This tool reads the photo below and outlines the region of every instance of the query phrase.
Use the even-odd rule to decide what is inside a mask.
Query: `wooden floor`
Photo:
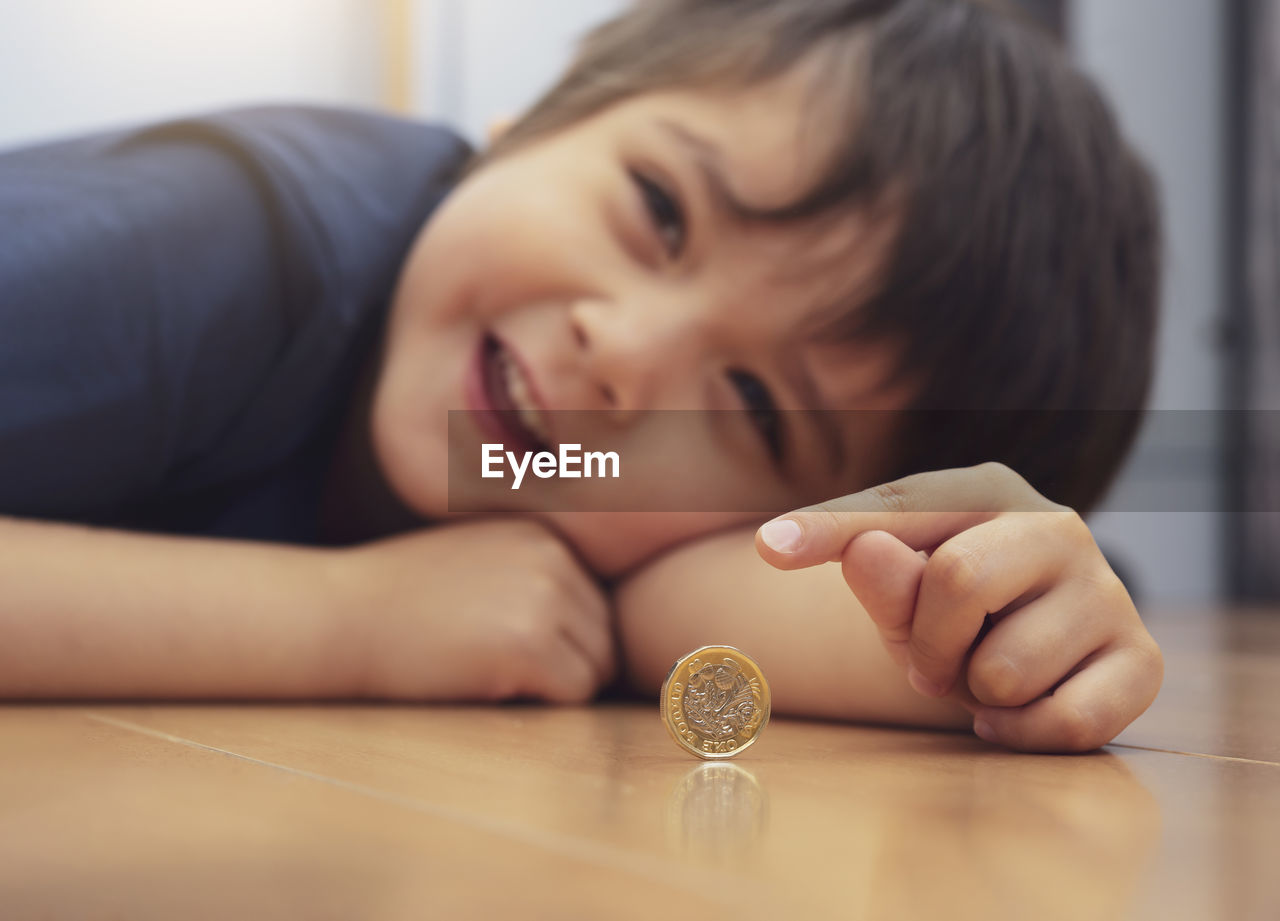
[[[699,763],[672,744],[653,706],[452,708],[362,707],[41,705],[0,707],[0,919],[286,918],[313,919],[525,918],[1046,919],[1280,919],[1280,612],[1153,614],[1148,622],[1167,653],[1167,685],[1154,708],[1104,752],[1082,757],[1018,756],[961,735],[774,720],[756,746],[731,763]]]

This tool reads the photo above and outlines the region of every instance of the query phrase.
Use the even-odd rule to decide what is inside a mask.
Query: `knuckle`
[[[1088,546],[1093,545],[1094,541],[1092,533],[1089,527],[1078,513],[1066,506],[1056,506],[1045,514],[1048,518],[1048,526],[1059,540],[1074,546]]]
[[[837,539],[847,529],[851,516],[850,512],[842,509],[834,502],[820,504],[808,509],[804,517],[806,532],[814,531],[820,543],[843,544]]]
[[[977,465],[974,469],[982,474],[992,476],[1004,476],[1013,473],[1012,469],[1005,463],[998,461],[987,461]]]
[[[938,667],[948,664],[953,656],[939,645],[935,639],[925,634],[913,633],[909,643],[911,661],[915,664],[926,666],[936,672]],[[937,674],[929,674],[929,678],[937,678]]]
[[[1027,702],[1030,698],[1026,691],[1027,678],[1022,669],[1013,660],[1003,653],[986,653],[980,648],[972,660],[969,672],[969,686],[974,695],[983,703],[994,706],[1019,706]]]
[[[911,508],[910,497],[903,483],[899,481],[892,481],[871,487],[870,492],[887,512],[897,513],[908,512]]]
[[[1118,575],[1108,567],[1103,575],[1095,579],[1095,589],[1099,597],[1099,603],[1104,609],[1123,613],[1137,620],[1138,614],[1128,590]]]
[[[526,519],[492,521],[489,525],[497,530],[505,538],[504,551],[509,561],[515,561],[526,567],[535,569],[556,564],[568,554],[562,541],[547,528],[535,521]]]
[[[1012,480],[1023,481],[1022,476],[1005,463],[997,461],[988,461],[973,467],[975,473],[990,481],[999,482],[1005,482]]]
[[[523,666],[542,661],[554,641],[556,630],[551,619],[536,612],[531,611],[528,615],[517,618],[509,623],[507,627],[504,646],[515,663]]]
[[[530,618],[545,616],[545,612],[555,610],[562,592],[560,580],[554,573],[540,568],[529,575],[525,588],[527,603],[527,609]]]
[[[1164,660],[1163,655],[1158,645],[1152,637],[1143,630],[1141,636],[1135,644],[1134,654],[1137,661],[1137,669],[1149,677],[1150,695],[1153,699],[1163,681],[1164,673]]]
[[[1027,511],[1044,508],[1049,501],[1044,497],[1017,471],[1005,463],[997,461],[989,461],[971,468],[971,473],[981,485],[980,493],[1007,504],[1008,509]]]
[[[980,561],[972,550],[954,542],[943,543],[928,561],[922,578],[929,583],[930,589],[950,598],[966,598],[972,596],[981,589],[983,577]]]
[[[1163,655],[1156,641],[1144,631],[1144,639],[1141,645],[1141,650],[1145,664],[1154,672],[1163,675],[1164,663]]]
[[[530,549],[535,563],[549,571],[558,571],[564,568],[571,556],[566,546],[558,539],[544,532],[537,539],[530,542]]]
[[[1063,707],[1058,716],[1055,734],[1059,745],[1064,750],[1074,752],[1084,752],[1099,748],[1109,740],[1096,718],[1078,707]]]
[[[1116,573],[1108,567],[1099,567],[1082,577],[1088,603],[1097,610],[1104,613],[1108,621],[1114,625],[1128,620],[1137,621],[1137,613],[1127,589]]]

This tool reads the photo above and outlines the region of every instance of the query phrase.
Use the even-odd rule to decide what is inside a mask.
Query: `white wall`
[[[0,7],[0,148],[102,127],[247,102],[282,100],[377,105],[384,96],[385,17],[382,4],[365,0],[24,0],[6,0]]]
[[[476,143],[482,143],[491,122],[518,114],[548,88],[569,61],[576,40],[586,28],[623,8],[627,0],[541,0],[527,3],[508,0],[417,0],[415,33],[418,57],[414,88],[414,109],[425,116],[441,118],[461,129]]]
[[[1082,65],[1106,88],[1127,133],[1153,166],[1163,193],[1166,241],[1163,310],[1153,408],[1163,411],[1195,410],[1195,415],[1172,412],[1155,419],[1108,504],[1092,521],[1098,539],[1129,561],[1146,597],[1153,600],[1205,600],[1220,594],[1223,580],[1220,502],[1217,483],[1218,465],[1215,411],[1222,407],[1221,357],[1214,344],[1223,298],[1222,232],[1224,147],[1222,130],[1225,5],[1195,0],[1075,0],[1071,40]]]

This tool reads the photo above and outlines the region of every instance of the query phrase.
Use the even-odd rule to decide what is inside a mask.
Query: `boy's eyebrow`
[[[714,209],[723,216],[742,222],[749,220],[755,213],[754,209],[737,199],[725,175],[724,157],[720,149],[711,141],[676,121],[668,118],[659,118],[657,124],[689,150],[693,156],[708,188]]]
[[[827,450],[833,476],[838,474],[844,464],[844,444],[834,420],[834,412],[822,399],[819,391],[807,367],[799,357],[795,356],[783,363],[783,370],[789,384],[799,395],[807,413],[813,418]]]

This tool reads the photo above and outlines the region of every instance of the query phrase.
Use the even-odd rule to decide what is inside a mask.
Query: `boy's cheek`
[[[590,161],[544,157],[542,152],[528,151],[483,167],[451,193],[428,221],[411,268],[426,283],[439,287],[439,279],[474,280],[485,287],[485,300],[500,308],[514,306],[541,289],[584,286],[595,279],[610,236],[602,202],[607,200],[601,170]]]

